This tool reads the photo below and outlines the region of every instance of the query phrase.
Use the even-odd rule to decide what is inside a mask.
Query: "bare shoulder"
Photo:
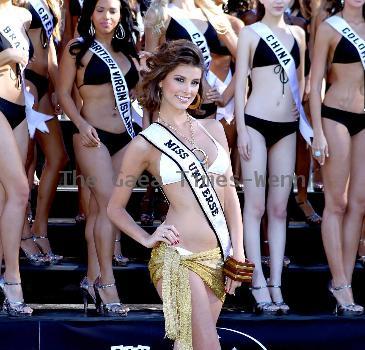
[[[30,24],[32,20],[32,16],[30,12],[26,8],[22,7],[14,6],[16,12],[16,16],[21,19],[21,22],[25,25],[26,29],[29,29]]]
[[[225,139],[225,133],[222,125],[220,122],[213,119],[203,119],[198,121],[215,139],[221,142]]]
[[[335,30],[331,27],[332,26],[325,21],[322,21],[319,25],[317,31],[316,36],[318,35],[323,37],[327,37],[329,38],[333,36],[335,32]]]
[[[301,40],[305,40],[305,30],[301,27],[297,25],[291,25],[289,26],[291,31],[295,37]]]

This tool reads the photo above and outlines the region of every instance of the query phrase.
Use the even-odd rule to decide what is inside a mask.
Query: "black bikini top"
[[[12,47],[9,41],[0,33],[0,52],[6,50],[4,49],[12,48]],[[30,39],[29,38],[28,33],[27,35],[29,43],[29,59],[31,59],[33,57],[34,53],[34,48]]]
[[[204,34],[209,48],[212,53],[220,55],[231,55],[231,54],[227,47],[223,46],[219,40],[216,31],[210,22],[208,20],[208,25],[207,29]],[[184,39],[191,41],[191,38],[187,30],[182,26],[175,20],[171,18],[170,22],[165,34],[166,40],[171,41],[173,40]]]
[[[84,79],[83,83],[78,88],[82,87],[84,85],[99,85],[109,83],[111,83],[111,78],[109,69],[102,59],[100,59],[97,55],[93,54],[85,69],[84,75]],[[138,72],[135,66],[133,60],[126,56],[130,62],[131,66],[128,72],[124,76],[129,90],[131,90],[137,85],[139,78]]]
[[[69,9],[71,16],[81,17],[81,11],[82,10],[80,4],[78,0],[70,0]]]
[[[269,66],[274,65],[278,65],[279,62],[275,54],[272,50],[261,37],[255,51],[252,62],[252,68],[259,67]],[[294,59],[296,68],[298,68],[300,64],[300,54],[299,47],[296,40],[294,38],[294,43],[290,53]]]
[[[332,63],[337,63],[348,64],[357,62],[361,62],[361,60],[359,54],[357,50],[349,40],[343,36],[342,36],[334,52]]]

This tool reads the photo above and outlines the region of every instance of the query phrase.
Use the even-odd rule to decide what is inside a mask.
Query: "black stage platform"
[[[163,319],[160,305],[130,305],[131,310],[126,318],[114,319],[91,316],[83,316],[81,305],[55,305],[50,309],[43,305],[39,310],[35,304],[35,314],[31,318],[23,319],[0,318],[0,349],[45,350],[166,350],[171,349],[170,344],[164,339]],[[225,309],[222,313],[218,323],[218,332],[223,350],[257,350],[261,349],[278,350],[360,350],[365,348],[365,317],[340,317],[320,314],[309,316],[298,315],[280,316],[258,316],[233,309]]]

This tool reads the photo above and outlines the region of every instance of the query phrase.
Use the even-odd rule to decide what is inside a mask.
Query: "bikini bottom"
[[[0,97],[0,110],[4,115],[6,118],[12,129],[15,129],[26,117],[25,110],[25,106],[19,105],[9,101]]]

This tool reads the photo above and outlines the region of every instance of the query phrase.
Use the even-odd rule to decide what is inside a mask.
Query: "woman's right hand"
[[[174,225],[167,225],[163,223],[156,229],[156,230],[153,234],[149,236],[146,242],[145,246],[148,248],[152,248],[159,242],[163,242],[170,246],[175,245],[179,243],[179,233],[175,227]]]
[[[14,48],[9,48],[5,50],[4,49],[4,53],[6,51],[8,55],[10,63],[11,62],[16,63],[22,65],[24,68],[28,63],[29,53],[26,51]]]
[[[314,158],[315,159],[316,159],[321,166],[324,165],[326,156],[327,157],[329,157],[328,149],[328,145],[325,136],[323,132],[320,133],[316,135],[315,133],[313,140],[311,147],[312,147],[312,154]]]
[[[251,147],[252,147],[251,143],[251,139],[246,127],[245,127],[238,133],[237,140],[237,145],[239,153],[243,159],[247,161],[250,159],[251,155]]]
[[[83,146],[90,147],[100,147],[101,143],[96,130],[95,128],[85,121],[84,121],[79,125],[78,129],[82,139],[82,142]]]

